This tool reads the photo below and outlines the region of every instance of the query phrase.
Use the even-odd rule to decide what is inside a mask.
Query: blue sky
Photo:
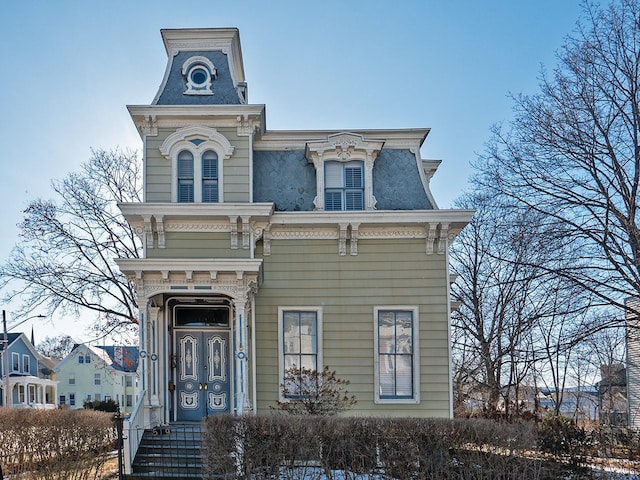
[[[510,120],[512,104],[508,93],[536,93],[541,64],[551,71],[565,36],[573,31],[581,11],[580,0],[485,0],[305,1],[210,0],[203,2],[107,0],[27,0],[4,2],[0,22],[3,67],[0,71],[0,142],[2,162],[0,261],[5,261],[16,241],[21,211],[33,198],[51,198],[50,182],[74,171],[90,156],[90,148],[141,147],[141,142],[125,107],[151,103],[166,67],[166,55],[160,34],[160,28],[239,27],[250,103],[266,105],[267,129],[301,129],[432,128],[422,149],[422,158],[443,160],[432,182],[432,191],[441,208],[447,208],[466,189],[472,162],[483,149],[492,124]],[[39,328],[36,341],[57,332],[78,334],[78,328],[60,319]]]

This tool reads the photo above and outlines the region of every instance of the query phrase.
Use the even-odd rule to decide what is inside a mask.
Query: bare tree
[[[550,337],[546,341],[534,332],[547,332],[550,325],[554,325],[552,336],[562,324],[566,331],[573,330],[572,323],[589,306],[589,298],[576,289],[574,285],[549,273],[547,269],[536,266],[554,255],[565,258],[556,251],[562,248],[548,232],[558,227],[546,223],[539,213],[531,209],[527,212],[519,211],[489,195],[478,193],[462,199],[459,203],[462,207],[475,206],[476,213],[471,223],[459,236],[451,251],[452,266],[457,277],[452,287],[452,298],[459,306],[452,316],[454,359],[467,359],[456,363],[465,368],[456,372],[454,377],[458,383],[464,377],[468,383],[457,388],[482,403],[485,414],[519,415],[522,405],[521,401],[532,393],[527,383],[542,367],[536,364],[544,353],[560,350],[567,338],[562,335]],[[557,339],[550,345],[551,338]]]
[[[75,343],[71,336],[67,335],[60,335],[53,337],[46,337],[43,341],[38,344],[36,348],[39,354],[52,359],[61,360],[67,356],[73,350]]]
[[[515,118],[508,128],[495,127],[486,152],[478,164],[481,174],[477,180],[480,185],[497,195],[504,195],[523,211],[534,210],[562,229],[550,233],[563,243],[564,249],[534,266],[566,278],[598,298],[602,304],[624,308],[624,298],[640,294],[640,232],[637,200],[640,178],[640,0],[614,0],[608,8],[586,2],[582,3],[584,14],[558,54],[558,67],[550,74],[542,71],[539,94],[514,96]],[[572,263],[560,262],[559,255],[571,251]]]
[[[137,322],[137,309],[134,287],[119,270],[113,258],[138,258],[141,250],[140,240],[117,208],[117,202],[141,202],[141,189],[140,160],[135,152],[95,150],[78,173],[72,173],[62,180],[52,181],[52,188],[56,195],[55,200],[36,199],[26,207],[20,227],[19,241],[6,262],[0,266],[0,288],[8,290],[7,299],[19,298],[22,303],[15,315],[22,316],[45,308],[50,316],[55,313],[78,315],[92,312],[95,316],[95,329],[102,332],[127,329]]]

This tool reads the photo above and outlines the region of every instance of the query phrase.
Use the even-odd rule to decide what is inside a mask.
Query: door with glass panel
[[[229,412],[231,400],[230,390],[229,341],[229,331],[201,331],[188,329],[175,331],[176,343],[176,421],[198,421],[204,417],[210,415]]]

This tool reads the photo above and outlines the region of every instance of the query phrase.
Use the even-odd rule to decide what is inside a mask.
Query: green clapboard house
[[[140,314],[141,400],[134,413],[135,421],[145,426],[194,421],[219,413],[268,413],[282,395],[283,371],[300,366],[321,370],[325,365],[349,382],[348,391],[358,399],[350,415],[452,417],[448,244],[471,219],[471,211],[438,209],[428,184],[440,162],[421,159],[420,149],[430,129],[274,131],[266,128],[265,105],[249,104],[238,29],[232,28],[206,29],[173,29],[161,31],[168,58],[165,74],[153,103],[127,107],[144,143],[144,202],[119,205],[122,212],[144,241],[143,259],[118,259],[120,270],[136,283]]]

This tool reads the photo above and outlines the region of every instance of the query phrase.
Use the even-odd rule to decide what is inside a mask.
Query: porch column
[[[243,415],[245,408],[250,407],[249,398],[249,387],[248,354],[249,350],[247,345],[248,337],[248,330],[246,314],[246,307],[244,299],[236,303],[235,307],[236,311],[235,332],[235,354],[236,374],[235,378],[236,388],[236,410],[238,415]]]
[[[150,404],[155,407],[160,406],[159,393],[159,381],[158,342],[158,316],[160,311],[160,307],[148,307],[148,321],[147,323],[148,329],[146,333],[147,339],[147,354],[148,376],[148,389],[150,393]]]

